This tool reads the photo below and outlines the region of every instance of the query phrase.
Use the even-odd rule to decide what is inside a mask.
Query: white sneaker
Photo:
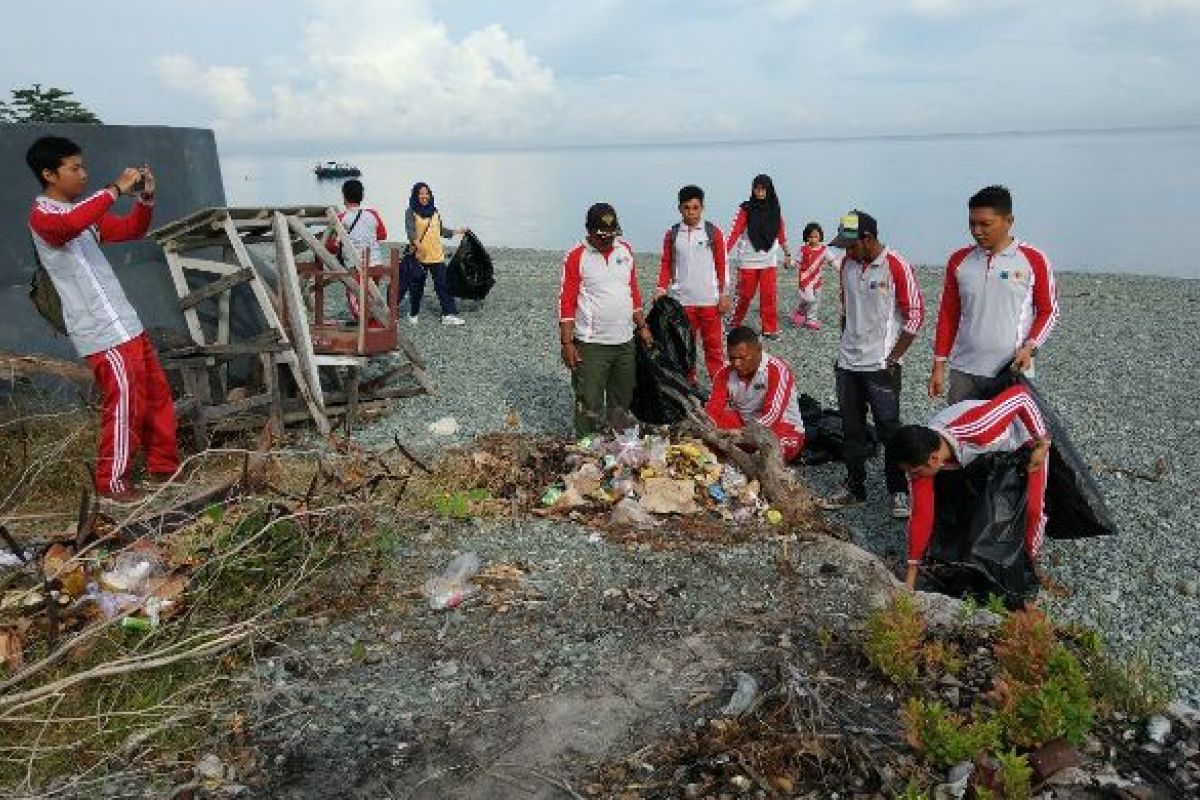
[[[441,319],[442,325],[455,326],[460,326],[465,325],[465,320],[456,315],[444,315]]]
[[[907,519],[911,516],[910,498],[908,493],[900,492],[894,493],[892,499],[891,516],[896,519]]]
[[[411,326],[417,326],[419,321],[419,317],[415,315],[411,315],[407,317],[408,324]]]

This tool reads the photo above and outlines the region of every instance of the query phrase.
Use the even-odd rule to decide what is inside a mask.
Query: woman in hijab
[[[754,295],[758,292],[763,338],[776,339],[779,335],[777,300],[777,280],[778,252],[782,249],[784,266],[789,266],[791,254],[788,248],[785,225],[773,183],[769,176],[760,174],[753,179],[750,199],[741,203],[727,240],[727,252],[733,255],[730,263],[736,264],[738,272],[737,301],[732,322],[733,328],[743,323]]]
[[[441,321],[443,325],[462,325],[466,323],[458,314],[455,298],[449,293],[447,285],[447,267],[441,239],[449,239],[469,231],[466,227],[455,229],[444,225],[429,185],[419,181],[412,187],[409,206],[405,215],[405,223],[410,252],[414,254],[420,268],[412,273],[408,287],[410,306],[409,325],[418,325],[420,308],[428,273],[432,273],[434,286],[442,311]]]

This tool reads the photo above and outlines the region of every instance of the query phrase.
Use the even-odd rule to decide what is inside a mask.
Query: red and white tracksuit
[[[967,400],[947,407],[932,418],[926,426],[937,432],[949,444],[957,464],[964,467],[984,453],[1012,452],[1028,444],[1035,438],[1046,438],[1047,430],[1041,413],[1029,392],[1023,386],[1013,386],[989,401]],[[912,477],[910,484],[912,503],[908,531],[908,564],[919,564],[929,546],[934,522],[934,477]],[[1048,464],[1044,462],[1041,467],[1028,473],[1025,546],[1030,558],[1036,559],[1042,545],[1045,527],[1044,502]]]
[[[672,226],[664,236],[657,288],[666,291],[683,305],[694,339],[698,332],[702,343],[706,368],[710,379],[714,381],[725,361],[722,318],[717,304],[727,291],[725,238],[718,226],[702,222],[694,227],[683,224]],[[694,373],[688,377],[694,382],[696,377]]]
[[[740,207],[731,226],[726,248],[728,254],[737,250],[735,255],[738,272],[737,287],[737,301],[732,322],[733,327],[740,326],[744,321],[755,292],[759,293],[760,315],[763,334],[774,334],[779,332],[778,316],[777,281],[778,251],[787,247],[786,226],[781,216],[777,238],[767,251],[756,250],[745,235],[747,226],[747,212]]]
[[[819,322],[819,312],[820,290],[823,284],[823,271],[825,266],[837,267],[840,258],[834,255],[830,248],[823,244],[814,246],[806,244],[801,247],[798,272],[799,301],[797,311],[799,315],[813,322]]]
[[[723,366],[714,380],[711,394],[705,411],[719,429],[740,429],[750,420],[755,420],[773,431],[779,439],[784,462],[792,461],[801,452],[805,437],[792,372],[783,360],[764,352],[756,373],[748,380],[742,379],[730,364]]]
[[[30,213],[29,224],[37,253],[60,295],[68,333],[78,353],[88,361],[102,395],[101,427],[94,481],[97,492],[108,494],[126,491],[133,458],[139,450],[144,450],[148,472],[169,475],[179,467],[174,410],[171,394],[153,346],[98,243],[137,239],[144,235],[151,221],[151,203],[138,201],[130,214],[120,217],[108,212],[117,196],[107,188],[76,204],[38,197]]]
[[[971,375],[993,378],[1012,360],[1016,351],[1026,343],[1040,348],[1047,340],[1059,314],[1052,268],[1046,255],[1033,246],[1014,240],[1008,247],[994,254],[978,246],[962,248],[951,255],[947,264],[934,344],[935,360],[949,361],[949,368]]]
[[[387,238],[386,226],[376,209],[354,205],[338,213],[338,218],[347,230],[350,247],[341,246],[346,268],[355,268],[360,265],[364,254],[368,256],[369,266],[383,265],[382,249],[379,244]],[[347,302],[353,317],[356,321],[360,314],[358,297],[346,287]],[[326,241],[326,249],[335,255],[339,250],[340,243],[336,235],[330,235]],[[380,321],[371,318],[369,325],[373,328],[384,327]]]
[[[839,342],[837,367],[853,371],[872,371],[885,369],[887,358],[902,333],[917,334],[924,323],[924,302],[911,266],[900,254],[885,247],[871,263],[861,264],[848,256],[843,258],[839,268],[839,294],[845,323]]]

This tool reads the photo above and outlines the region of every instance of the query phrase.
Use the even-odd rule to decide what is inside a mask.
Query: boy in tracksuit
[[[683,306],[694,340],[698,332],[701,339],[709,379],[713,381],[724,363],[722,317],[733,304],[727,290],[726,252],[723,232],[714,224],[704,219],[704,192],[699,186],[689,185],[679,189],[678,198],[681,221],[668,229],[664,237],[660,269],[655,298],[669,294]],[[688,377],[695,383],[696,377],[694,372]]]
[[[948,406],[923,426],[905,425],[897,431],[891,442],[893,457],[910,476],[913,500],[908,530],[908,564],[906,583],[911,588],[915,587],[917,569],[929,546],[934,520],[934,477],[942,468],[964,468],[980,456],[989,453],[1010,452],[1026,447],[1031,448],[1028,472],[1025,547],[1031,561],[1036,562],[1042,544],[1045,526],[1044,503],[1047,472],[1045,464],[1051,444],[1043,417],[1029,392],[1023,386],[1013,386],[988,401],[968,400]]]
[[[328,236],[325,247],[332,253],[336,254],[347,269],[355,269],[361,266],[363,255],[367,254],[368,266],[380,266],[384,263],[380,243],[386,240],[387,229],[377,209],[363,206],[365,191],[362,182],[357,179],[349,179],[342,184],[342,193],[345,209],[336,215],[347,232],[348,243],[340,242],[336,235]],[[352,316],[357,320],[360,312],[357,296],[347,288],[345,292]],[[371,327],[382,327],[381,323],[373,319],[369,322]]]
[[[853,211],[842,218],[838,234],[832,245],[846,250],[839,272],[842,312],[839,351],[835,369],[838,404],[842,420],[847,478],[843,489],[820,501],[823,508],[834,510],[866,502],[866,459],[869,449],[866,426],[866,410],[870,409],[880,440],[885,443],[900,424],[901,359],[924,323],[924,305],[915,276],[906,260],[879,241],[877,220],[865,212]],[[887,490],[892,500],[891,516],[901,519],[909,516],[908,484],[898,465],[886,453],[884,466]]]
[[[1010,364],[1018,371],[1032,374],[1034,355],[1046,343],[1059,315],[1053,271],[1044,252],[1011,236],[1013,221],[1011,193],[1003,186],[989,186],[976,193],[968,202],[970,231],[977,244],[956,251],[948,260],[938,317],[934,348],[935,360],[929,383],[929,396],[936,397],[946,390],[949,405],[964,399],[987,399],[1009,383],[1003,373]]]
[[[782,359],[764,352],[757,334],[750,327],[740,326],[730,331],[727,340],[729,363],[721,368],[713,380],[712,392],[706,406],[706,413],[717,428],[725,430],[740,430],[750,421],[756,421],[773,432],[779,441],[782,458],[785,463],[793,461],[801,452],[804,442],[804,428],[798,405],[794,379],[791,370]]]
[[[37,254],[59,294],[67,332],[78,353],[88,361],[102,395],[101,427],[94,481],[97,494],[116,502],[133,502],[142,496],[128,481],[134,455],[143,450],[151,479],[169,480],[179,468],[174,410],[171,392],[149,338],[99,245],[141,238],[150,225],[156,183],[148,167],[125,169],[111,184],[81,200],[88,180],[79,145],[60,137],[43,137],[31,144],[25,160],[43,187],[30,212],[29,225]],[[122,218],[109,212],[119,196],[137,194],[132,212]]]

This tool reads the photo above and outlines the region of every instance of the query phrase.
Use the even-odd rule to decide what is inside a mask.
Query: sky
[[[214,127],[223,153],[302,152],[324,149],[458,148],[735,140],[1200,124],[1200,0],[696,0],[670,3],[645,0],[127,0],[111,3],[58,0],[53,3],[21,3],[18,17],[28,36],[9,35],[0,56],[0,86],[53,85],[70,90],[107,123]]]

